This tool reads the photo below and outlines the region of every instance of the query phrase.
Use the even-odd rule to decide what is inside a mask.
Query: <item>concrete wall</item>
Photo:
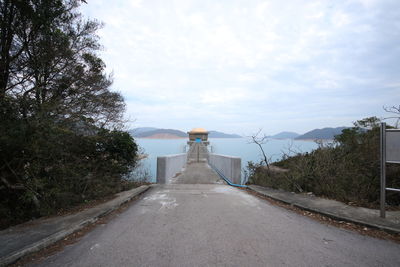
[[[189,140],[191,141],[195,141],[197,139],[195,138],[199,138],[203,141],[207,141],[208,139],[208,133],[192,133],[188,132],[189,136]]]
[[[207,149],[207,147],[203,142],[201,143],[191,143],[190,146],[188,153],[188,163],[197,162],[207,162],[209,153]]]
[[[181,171],[182,169],[186,164],[187,159],[187,155],[188,154],[185,153],[181,154],[177,154],[158,157],[157,158],[157,173],[156,182],[159,183],[163,184],[168,183],[171,178],[175,176],[175,174]]]
[[[219,171],[234,184],[241,184],[241,158],[237,157],[227,156],[228,155],[211,154],[210,152],[209,157],[209,164],[216,168]]]

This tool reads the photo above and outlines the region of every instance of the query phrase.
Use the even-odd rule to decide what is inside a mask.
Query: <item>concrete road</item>
[[[214,170],[205,162],[194,162],[192,163],[188,163],[185,168],[183,172],[176,177],[170,179],[170,184],[224,184],[224,182]]]
[[[123,213],[105,225],[99,226],[75,244],[67,247],[61,252],[44,260],[39,266],[400,266],[400,245],[392,242],[376,239],[316,222],[308,218],[272,205],[245,192],[225,185],[199,184],[175,184],[155,187],[151,189]]]

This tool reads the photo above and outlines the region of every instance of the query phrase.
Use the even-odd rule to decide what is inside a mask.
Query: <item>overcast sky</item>
[[[107,65],[107,71],[114,73],[114,89],[123,93],[127,104],[127,115],[132,122],[128,127],[144,127],[148,126],[186,130],[196,127],[241,134],[251,134],[261,127],[267,135],[286,130],[301,133],[317,128],[343,126],[350,126],[353,121],[370,116],[385,117],[383,106],[400,105],[400,0],[344,0],[338,1],[286,0],[257,1],[177,0],[90,0],[81,9],[85,16],[105,22],[104,28],[98,32],[104,49],[100,54]]]

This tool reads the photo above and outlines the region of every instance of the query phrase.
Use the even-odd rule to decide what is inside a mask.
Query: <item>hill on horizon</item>
[[[295,138],[296,140],[307,139],[334,139],[335,136],[341,134],[343,130],[348,128],[350,127],[337,127],[335,128],[327,127],[325,128],[319,129],[315,129],[305,133]]]
[[[222,132],[214,131],[209,131],[209,138],[242,138],[242,136],[235,134],[227,134]]]
[[[149,130],[147,130],[147,131],[142,128],[137,128],[130,131],[129,131],[134,137],[139,138],[152,138],[159,137],[160,139],[179,138],[184,138],[188,137],[188,134],[182,131],[173,129],[160,129],[149,127],[148,126]],[[136,130],[139,129],[139,131]]]
[[[276,134],[268,137],[274,139],[290,139],[301,140],[330,139],[334,139],[335,136],[341,134],[343,130],[350,127],[338,127],[334,128],[330,127],[319,129],[314,129],[303,134],[299,134],[295,132],[286,131],[280,132]],[[128,131],[133,137],[138,138],[165,139],[188,138],[188,134],[182,131],[174,129],[166,129],[151,127],[138,127]],[[229,134],[217,131],[211,130],[209,133],[209,138],[242,138],[242,136],[235,134]]]
[[[299,136],[301,135],[295,132],[291,132],[285,131],[282,132],[281,132],[277,134],[270,136],[270,138],[277,139],[294,139]]]
[[[185,132],[179,130],[171,129],[162,129],[151,127],[140,127],[128,131],[133,137],[140,138],[145,138],[164,139],[187,138],[188,138],[188,134]],[[227,134],[222,132],[216,131],[209,131],[209,138],[241,138],[241,136],[236,134]]]
[[[158,129],[154,127],[141,127],[139,128],[132,129],[128,131],[131,135],[135,136],[143,133],[153,131]]]

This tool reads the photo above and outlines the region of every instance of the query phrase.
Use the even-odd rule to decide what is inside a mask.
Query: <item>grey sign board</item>
[[[387,131],[386,134],[386,162],[399,162],[400,164],[400,131]]]
[[[386,129],[386,123],[381,123],[380,132],[380,166],[380,216],[385,219],[385,213],[386,191],[391,191],[400,192],[399,188],[386,187],[386,163],[400,163],[400,129]]]

